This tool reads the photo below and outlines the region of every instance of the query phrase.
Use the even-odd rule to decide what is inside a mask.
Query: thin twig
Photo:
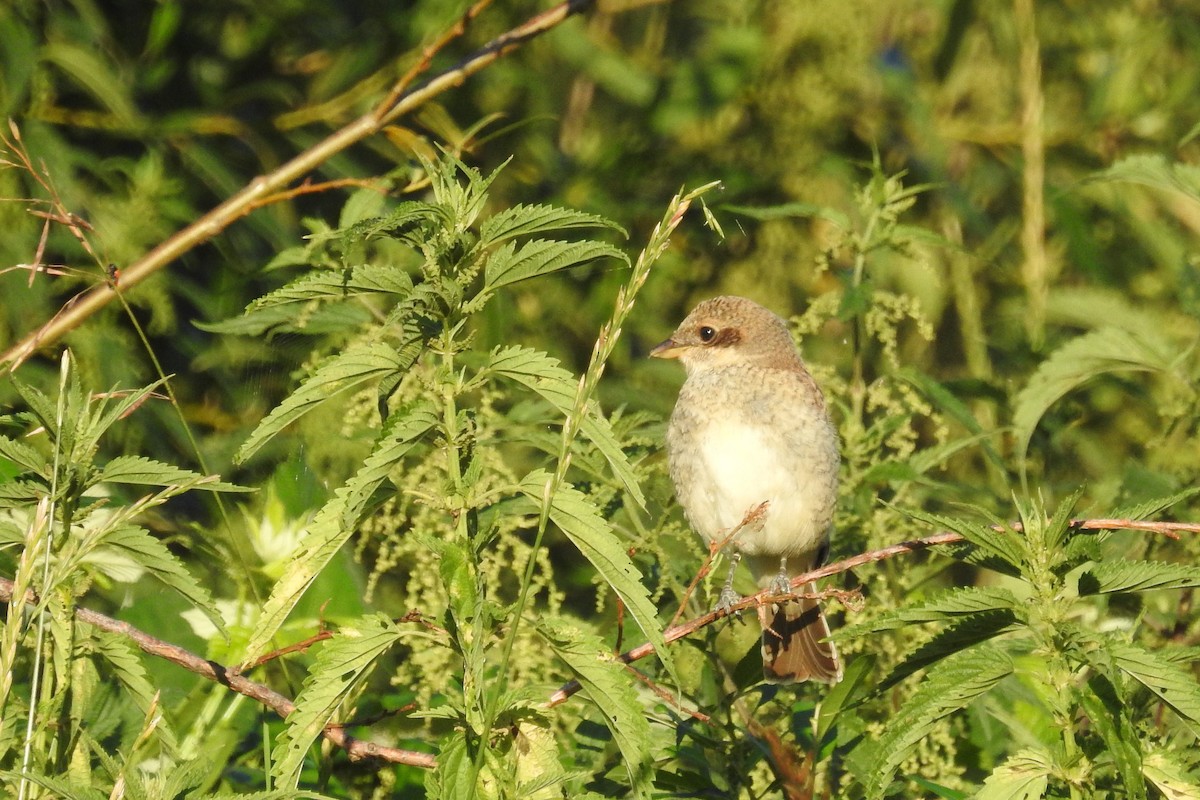
[[[207,660],[183,648],[152,636],[127,623],[85,608],[77,607],[73,610],[75,618],[96,628],[128,638],[145,653],[173,663],[199,676],[224,685],[236,692],[252,699],[273,710],[282,718],[286,718],[296,707],[292,700],[270,688],[237,674],[231,669],[214,661]],[[435,768],[435,758],[430,754],[407,750],[356,738],[346,733],[338,723],[331,723],[322,730],[322,736],[346,751],[352,760],[367,758],[378,758],[389,762],[427,768]],[[0,601],[9,601],[13,595],[14,585],[12,581],[0,578]],[[25,594],[25,605],[36,605],[36,598],[30,593]]]
[[[453,88],[510,52],[591,6],[596,0],[566,0],[557,6],[538,14],[498,37],[455,66],[435,76],[418,88],[404,91],[387,107],[377,107],[345,126],[267,175],[255,179],[238,192],[185,228],[167,239],[121,271],[122,288],[132,287],[193,249],[219,234],[264,198],[284,189],[349,147],[375,134],[393,120],[416,109],[433,98]],[[23,338],[0,356],[0,362],[12,372],[39,348],[55,342],[113,300],[116,294],[112,286],[105,284],[97,286],[51,320]]]

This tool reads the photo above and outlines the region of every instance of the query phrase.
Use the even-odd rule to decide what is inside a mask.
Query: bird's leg
[[[769,588],[773,594],[791,594],[792,590],[790,581],[790,577],[786,567],[787,557],[783,556],[780,560],[780,568],[779,572],[772,581]]]
[[[735,551],[730,557],[731,566],[727,578],[722,587],[715,610],[723,611],[727,611],[737,602],[741,599],[734,589],[733,584],[735,572],[741,558],[741,552]]]

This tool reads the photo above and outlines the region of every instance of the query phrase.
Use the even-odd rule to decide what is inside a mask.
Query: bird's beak
[[[668,339],[654,347],[649,353],[649,357],[660,358],[678,358],[681,354],[685,347],[676,343],[673,339]]]

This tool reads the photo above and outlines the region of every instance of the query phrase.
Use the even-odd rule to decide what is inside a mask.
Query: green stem
[[[651,267],[666,250],[670,237],[693,200],[719,184],[713,181],[685,195],[675,195],[663,218],[655,228],[632,270],[628,283],[618,293],[612,316],[599,333],[587,370],[579,383],[572,409],[564,422],[557,466],[544,491],[537,529],[522,578],[521,590],[512,615],[512,623],[504,642],[498,680],[486,713],[487,730],[491,730],[499,713],[498,702],[506,691],[509,679],[509,665],[524,614],[527,608],[538,558],[548,526],[554,496],[565,480],[570,463],[571,450],[595,388],[620,336],[625,321],[632,310],[638,293],[646,281]],[[474,765],[473,786],[481,767],[482,747]]]

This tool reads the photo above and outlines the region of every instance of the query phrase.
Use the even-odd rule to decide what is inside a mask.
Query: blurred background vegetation
[[[805,354],[832,400],[847,452],[834,558],[933,532],[877,500],[943,510],[968,502],[1013,519],[1012,495],[1032,488],[1051,506],[1083,485],[1082,516],[1189,487],[1197,481],[1200,183],[1189,169],[1200,154],[1200,3],[1151,0],[986,3],[971,0],[817,3],[608,0],[506,56],[470,80],[320,167],[313,181],[355,179],[358,184],[263,207],[124,295],[171,384],[209,471],[264,490],[233,523],[259,553],[267,579],[309,513],[346,479],[366,452],[337,411],[314,415],[242,466],[231,457],[257,423],[293,389],[309,360],[341,342],[314,336],[237,337],[208,330],[293,275],[271,260],[322,226],[335,226],[365,181],[401,197],[417,156],[448,149],[486,174],[512,158],[489,189],[491,213],[522,203],[551,203],[608,216],[630,232],[623,245],[634,255],[679,187],[721,181],[705,199],[726,234],[685,223],[647,282],[599,389],[605,411],[623,408],[651,498],[649,521],[622,523],[666,612],[702,560],[672,503],[657,444],[682,374],[643,357],[699,299],[719,293],[744,294],[795,320]],[[50,225],[41,262],[65,267],[65,276],[30,275],[45,221],[27,212],[47,192],[19,168],[0,168],[0,347],[7,348],[46,321],[77,292],[105,280],[103,264],[124,265],[243,186],[371,108],[428,43],[458,20],[469,4],[445,1],[117,3],[11,0],[0,7],[0,112],[12,119],[66,207],[89,223],[97,264],[61,225]],[[628,272],[607,262],[512,287],[474,320],[476,349],[516,343],[546,350],[578,374]],[[367,601],[398,615],[423,596],[394,565],[409,545],[367,535],[326,576],[331,615],[357,613]],[[114,304],[65,338],[93,389],[146,385],[157,375],[125,312]],[[254,597],[226,567],[233,555],[210,503],[169,505],[157,526],[219,597]],[[978,784],[999,756],[977,730],[946,726],[907,768],[950,787]],[[149,402],[105,446],[201,470],[174,408]],[[974,578],[925,558],[887,564],[858,579],[879,604]],[[547,4],[496,0],[433,60],[443,70]],[[557,542],[548,557],[564,596],[549,600],[609,630],[614,609]],[[415,792],[421,776],[345,766],[336,791],[363,797],[397,784]],[[109,610],[126,603],[130,620],[161,633],[178,607],[130,603],[138,589],[102,584]],[[762,768],[763,748],[722,743],[721,778]],[[1177,642],[1196,645],[1196,624],[1172,595],[1156,608]],[[257,729],[244,718],[229,729],[230,763],[253,764]],[[1198,546],[1129,536],[1120,546],[1194,562]],[[58,362],[50,349],[19,368],[20,379],[51,390]],[[174,704],[196,691],[184,675],[153,665]],[[236,660],[236,648],[196,632],[178,643]],[[774,721],[799,727],[818,695],[809,689]],[[719,679],[694,696],[710,712],[723,698]],[[400,668],[406,682],[446,669],[441,662]],[[216,785],[254,789],[253,779],[232,769]],[[9,381],[0,381],[2,408],[19,404]],[[881,658],[894,660],[912,641],[899,638]],[[1200,509],[1183,504],[1172,513],[1195,520]],[[714,634],[692,648],[723,648]]]

